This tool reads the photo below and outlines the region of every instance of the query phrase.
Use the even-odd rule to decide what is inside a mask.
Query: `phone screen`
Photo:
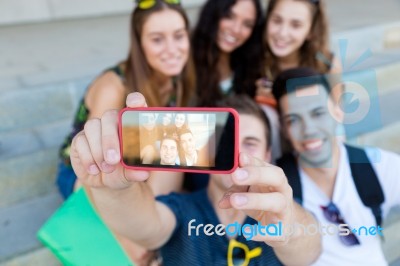
[[[147,108],[142,110],[126,109],[122,112],[120,119],[120,131],[123,163],[128,166],[146,168],[163,168],[204,172],[211,171],[229,171],[235,166],[236,130],[237,118],[234,111],[228,109],[216,110],[209,111],[191,110],[168,111],[164,110],[147,110],[152,108]]]

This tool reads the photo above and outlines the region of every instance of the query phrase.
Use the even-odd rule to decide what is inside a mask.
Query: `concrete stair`
[[[57,163],[57,151],[65,136],[69,131],[76,107],[86,88],[95,76],[106,68],[112,66],[125,57],[128,47],[128,15],[123,15],[67,21],[55,21],[50,23],[16,26],[0,27],[0,49],[1,53],[0,68],[0,266],[35,265],[60,265],[48,250],[43,248],[34,235],[42,224],[62,202],[54,186]],[[377,130],[367,130],[352,137],[350,141],[364,145],[374,145],[400,153],[400,119],[396,116],[400,109],[397,102],[400,97],[399,73],[400,69],[400,44],[396,42],[398,26],[395,22],[383,23],[381,27],[371,26],[360,30],[355,18],[346,29],[340,22],[334,2],[330,2],[330,16],[336,20],[332,40],[334,46],[343,38],[348,40],[348,53],[356,57],[369,47],[373,48],[373,55],[354,70],[359,71],[372,70],[376,72],[382,127]],[[383,247],[392,266],[400,265],[398,247],[400,236],[395,233],[399,226],[400,210],[394,211],[385,231],[391,233]],[[187,9],[192,22],[197,19],[198,5],[189,5]],[[357,58],[349,58],[349,62],[353,62]]]
[[[400,232],[400,207],[393,209],[384,224],[385,232],[385,240],[382,244],[383,251],[385,255],[391,266],[400,266],[400,254],[399,250]]]
[[[106,68],[115,65],[127,55],[129,15],[123,14],[117,16],[66,21],[56,21],[49,23],[0,27],[0,51],[12,51],[1,55],[0,66],[0,215],[0,266],[33,265],[61,265],[58,261],[36,238],[36,232],[60,205],[62,200],[55,186],[55,179],[59,147],[71,127],[72,119],[78,103],[92,79]],[[188,4],[187,9],[191,18],[195,19],[197,6]],[[13,50],[14,46],[19,46]]]
[[[0,242],[1,246],[0,253],[0,265],[47,265],[47,257],[52,259],[48,262],[56,261],[54,257],[49,255],[47,251],[44,251],[39,242],[36,238],[36,234],[38,230],[48,218],[59,206],[63,202],[60,196],[57,192],[53,191],[39,197],[32,197],[28,200],[26,200],[21,203],[12,205],[6,208],[0,208]],[[31,262],[27,264],[23,264],[24,261]],[[41,261],[46,263],[39,263]]]
[[[81,96],[86,84],[74,87],[67,84],[59,87],[53,86],[32,88],[28,90],[17,90],[2,92],[0,100],[0,106],[5,109],[0,114],[1,127],[0,132],[0,169],[1,173],[0,200],[0,208],[14,204],[30,198],[45,194],[54,188],[54,179],[57,163],[56,159],[59,146],[71,126],[71,119],[77,99]]]
[[[371,59],[366,60],[364,65],[356,69],[352,69],[351,76],[354,77],[354,82],[363,85],[367,84],[365,88],[366,94],[360,97],[360,106],[366,102],[370,104],[371,112],[373,112],[375,118],[374,121],[377,126],[372,126],[373,122],[369,120],[369,126],[361,127],[348,133],[348,138],[357,140],[365,139],[366,135],[371,134],[376,131],[385,130],[389,127],[399,122],[399,118],[396,114],[396,110],[398,110],[398,105],[397,100],[400,96],[400,87],[396,80],[397,80],[396,75],[400,69],[400,50],[393,51],[377,53],[372,56]],[[377,80],[369,83],[370,84],[376,83],[376,88],[374,85],[368,86],[368,83],[371,79],[371,76]],[[397,147],[393,146],[388,150],[392,150],[398,152]],[[364,78],[366,81],[362,82]]]

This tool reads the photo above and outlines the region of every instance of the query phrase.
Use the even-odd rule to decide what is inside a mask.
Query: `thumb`
[[[247,192],[248,188],[248,186],[232,186],[223,196],[221,200],[219,202],[219,204],[218,204],[221,209],[227,209],[232,208],[231,199],[231,197],[234,193]]]
[[[128,94],[126,100],[126,106],[131,108],[146,107],[148,106],[144,97],[141,93],[137,92],[136,92]]]
[[[146,181],[150,176],[150,172],[146,171],[142,171],[134,170],[124,169],[124,174],[126,181],[131,182],[139,182]]]

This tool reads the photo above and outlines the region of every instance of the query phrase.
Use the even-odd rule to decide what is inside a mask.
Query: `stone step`
[[[39,229],[44,223],[61,204],[62,200],[58,193],[53,192],[43,196],[37,197],[30,197],[30,199],[18,204],[13,205],[5,208],[0,208],[0,262],[6,261],[20,255],[36,250],[41,247],[41,243],[36,239],[36,234]],[[33,264],[25,264],[29,266]],[[47,263],[41,265],[48,265]]]
[[[45,86],[51,84],[93,77],[108,67],[112,66],[126,57],[129,43],[129,15],[125,15],[77,20],[58,21],[50,23],[34,24],[6,27],[0,27],[0,36],[8,36],[8,38],[0,38],[0,50],[10,52],[2,54],[2,59],[0,63],[0,70],[1,80],[5,79],[9,85],[14,85],[10,89],[21,88],[30,88],[34,86]],[[8,88],[0,83],[0,93]],[[23,45],[29,42],[29,46]]]
[[[357,53],[347,61],[344,67],[344,72],[349,71],[349,72],[356,71],[354,72],[363,71],[371,71],[375,72],[377,82],[377,86],[379,94],[381,95],[384,93],[392,91],[397,90],[399,86],[398,81],[398,74],[400,70],[400,49],[396,49],[394,50],[372,53],[369,57],[357,64],[355,62],[361,58],[357,56]],[[354,67],[350,66],[354,63]]]
[[[383,128],[380,130],[364,134],[350,140],[350,142],[357,145],[366,146],[378,147],[387,150],[400,154],[400,121]]]
[[[60,83],[52,83],[44,86],[26,87],[23,89],[14,89],[0,93],[0,106],[2,106],[0,113],[0,121],[2,121],[0,128],[0,133],[8,133],[17,130],[23,130],[38,127],[60,121],[71,117],[79,99],[81,98],[90,81],[88,78],[75,80]]]
[[[69,132],[71,127],[71,120],[69,116],[68,118],[63,120],[41,125],[39,126],[25,129],[15,130],[5,133],[0,133],[0,161],[14,158],[36,152],[40,150],[58,147],[65,137],[67,132]]]
[[[383,51],[389,49],[396,49],[400,48],[400,21],[397,19],[390,22],[381,24],[365,26],[359,26],[351,29],[347,29],[332,33],[332,44],[337,45],[339,39],[345,40],[352,44],[360,51],[368,50],[369,49],[375,52]],[[400,12],[400,4],[397,11]]]
[[[131,2],[123,0],[115,0],[112,2],[105,0],[98,0],[95,2],[92,0],[87,0],[83,1],[79,0],[74,0],[67,2],[61,2],[53,0],[32,0],[27,2],[15,1],[2,1],[0,4],[0,26],[34,22],[41,22],[56,21],[62,19],[71,19],[82,17],[90,17],[97,16],[125,14],[130,12],[134,6]],[[182,5],[186,8],[195,8],[203,4],[205,0],[182,0]]]
[[[359,105],[355,111],[345,113],[345,125],[347,138],[351,139],[360,138],[371,133],[371,136],[375,136],[375,132],[382,132],[382,134],[388,131],[387,128],[391,128],[392,124],[400,123],[400,119],[397,114],[398,110],[398,100],[400,96],[400,87],[396,90],[379,92],[378,94],[370,95],[353,99],[353,101],[359,100]],[[381,141],[377,146],[383,148]],[[391,150],[397,147],[392,146]],[[365,108],[366,112],[363,111]]]
[[[57,164],[58,152],[58,148],[51,148],[49,149],[44,149],[24,155],[0,161],[0,208],[2,208],[16,204],[24,201],[28,201],[32,198],[52,192],[56,191],[55,186],[55,176]]]
[[[384,94],[384,93],[398,90],[399,86],[399,78],[398,74],[400,69],[400,59],[397,54],[392,56],[396,58],[397,64],[395,61],[392,65],[387,65],[387,67],[380,67],[376,68],[376,72],[378,85],[378,89],[380,94]],[[388,55],[391,56],[391,54]]]
[[[52,253],[46,248],[42,247],[38,249],[24,254],[19,255],[13,258],[3,262],[0,262],[0,266],[27,266],[25,265],[34,266],[60,266],[62,265]]]
[[[382,242],[382,248],[385,256],[387,260],[390,264],[390,266],[399,266],[400,260],[399,244],[400,242],[400,206],[392,209],[389,214],[388,218],[383,225],[384,231],[385,241]]]
[[[0,50],[11,51],[7,54],[3,54],[0,63],[0,95],[3,91],[19,88],[29,88],[33,86],[45,85],[85,78],[93,78],[106,68],[114,65],[126,58],[128,51],[130,14],[119,14],[121,15],[69,20],[55,21],[48,23],[21,25],[5,27],[0,27]],[[197,18],[198,7],[203,0],[197,0],[192,3],[185,4],[190,20],[194,22]],[[1,36],[10,36],[2,40]],[[24,46],[27,42],[30,46]]]

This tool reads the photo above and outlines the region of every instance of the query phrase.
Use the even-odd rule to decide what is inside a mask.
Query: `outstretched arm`
[[[95,205],[105,222],[116,232],[149,249],[158,248],[168,240],[171,235],[176,224],[176,219],[171,210],[164,205],[155,201],[152,191],[144,181],[148,179],[151,174],[150,172],[136,171],[124,169],[120,162],[120,149],[118,133],[118,111],[106,111],[100,119],[89,119],[85,125],[84,130],[74,137],[71,148],[71,162],[77,176],[85,186],[90,189]],[[141,107],[146,106],[144,97],[138,93],[134,93],[127,96],[127,107]]]

